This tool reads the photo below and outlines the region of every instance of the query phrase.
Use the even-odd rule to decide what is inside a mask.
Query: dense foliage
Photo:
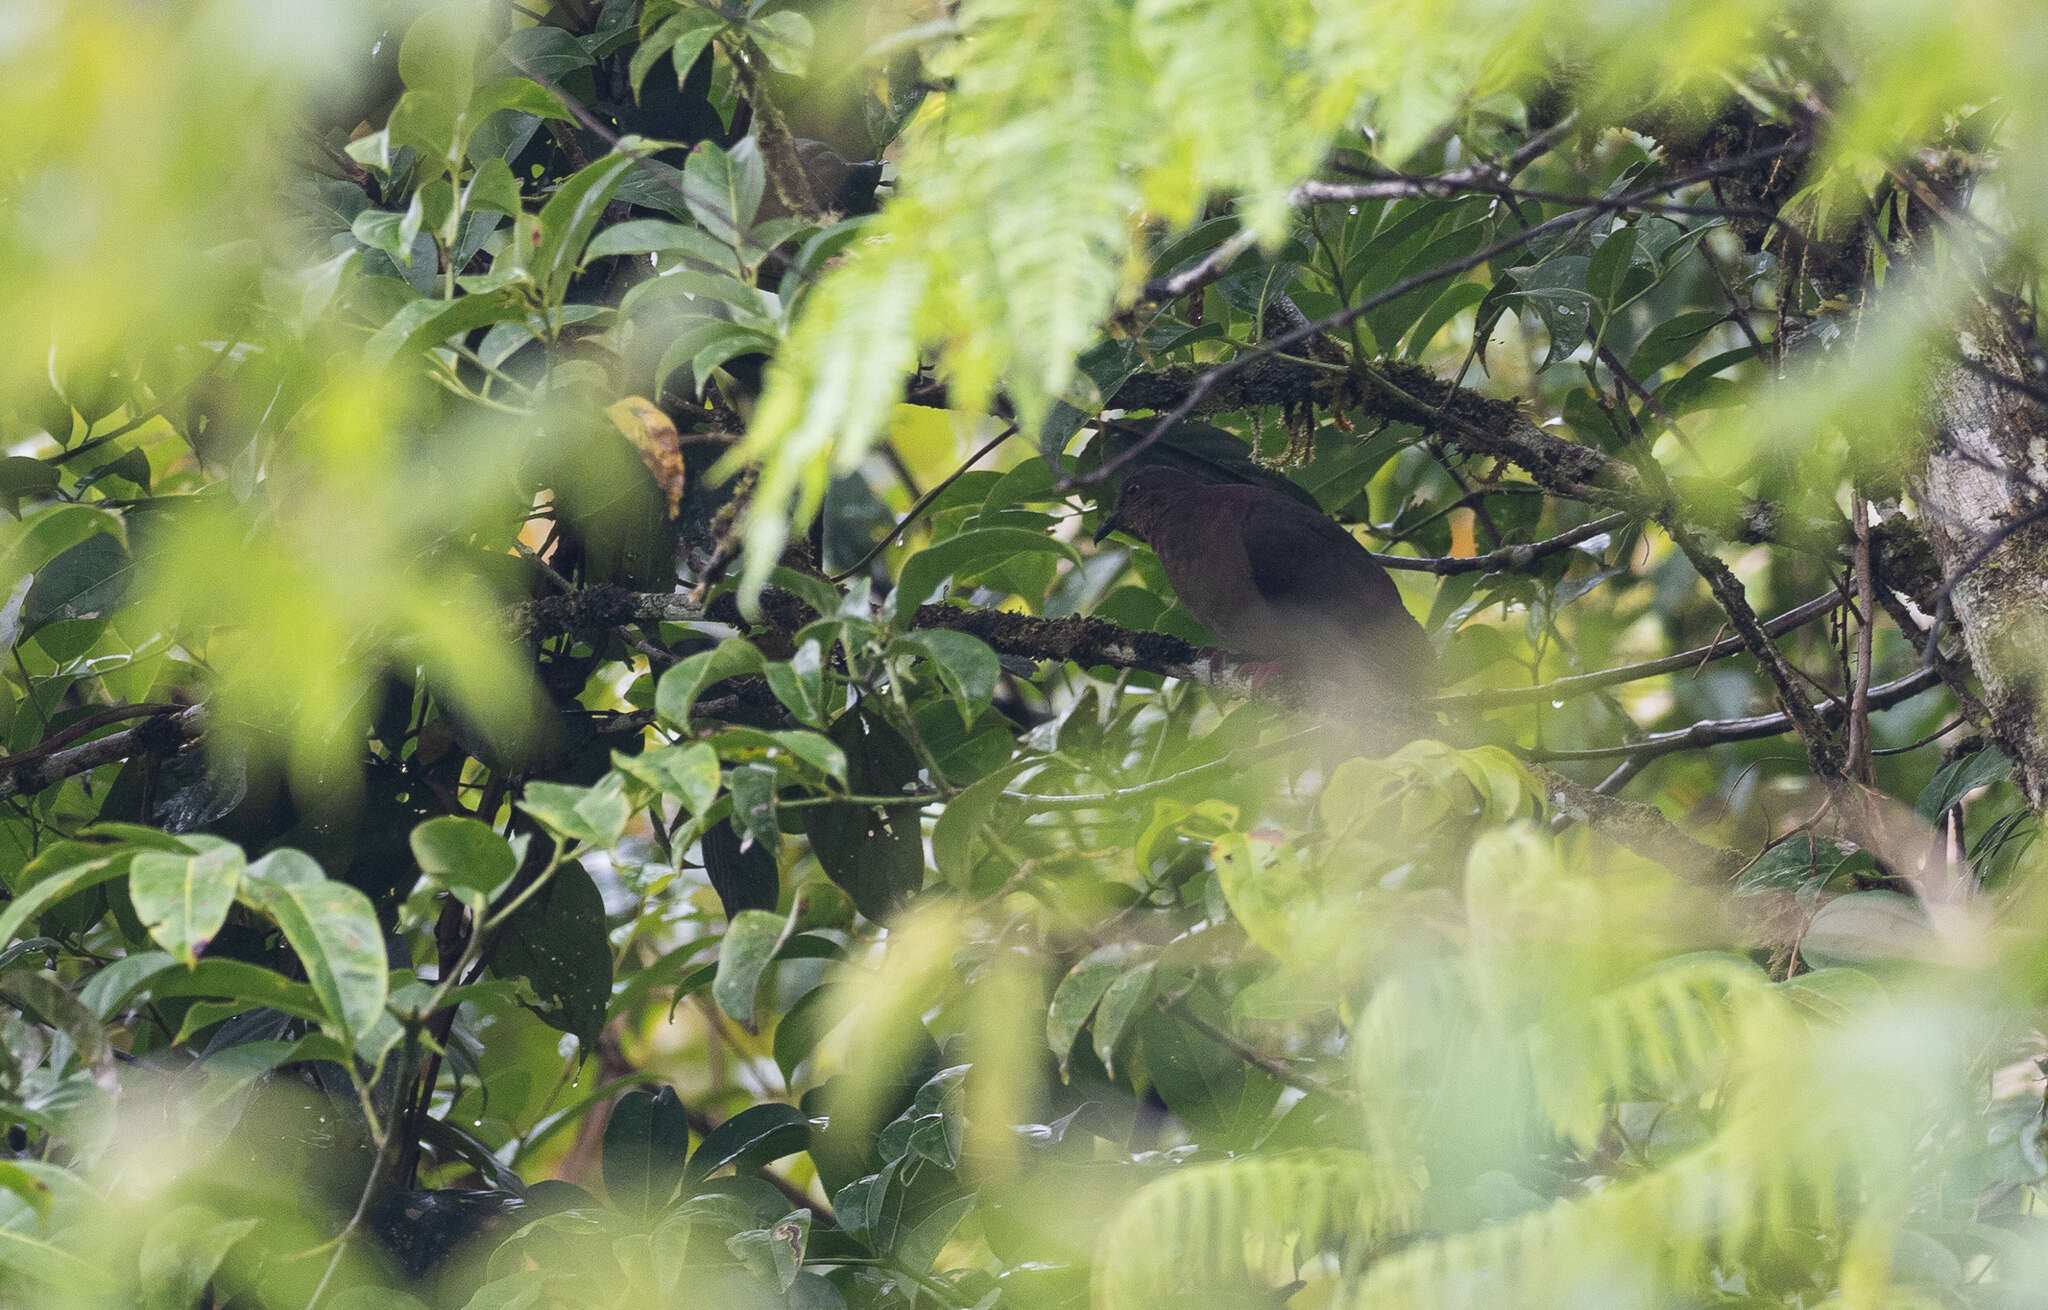
[[[2038,808],[2048,790],[2048,724],[2035,724],[2048,362],[2033,329],[2048,169],[2048,19],[2029,6],[1337,0],[475,0],[445,5],[19,0],[0,29],[0,480],[6,688],[0,763],[0,1286],[38,1305],[991,1307],[1625,1305],[2030,1306],[2047,1265]],[[1124,474],[1156,464],[1280,490],[1352,527],[1391,569],[1440,657],[1436,731],[1382,758],[1358,757],[1301,685],[1211,648],[1148,549],[1094,536]]]

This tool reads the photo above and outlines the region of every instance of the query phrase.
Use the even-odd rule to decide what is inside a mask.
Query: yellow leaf
[[[680,447],[680,437],[672,420],[652,402],[641,396],[629,396],[608,407],[606,413],[614,425],[633,445],[665,498],[670,519],[677,516],[686,485],[686,474]]]

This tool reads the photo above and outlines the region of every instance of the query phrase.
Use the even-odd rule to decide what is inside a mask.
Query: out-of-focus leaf
[[[1915,958],[1932,947],[1936,939],[1924,911],[1913,897],[1892,891],[1875,890],[1849,893],[1829,901],[1816,912],[1800,940],[1800,954],[1817,967],[1829,965],[1853,965]]]

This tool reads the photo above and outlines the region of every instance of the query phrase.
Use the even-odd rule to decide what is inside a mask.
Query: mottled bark
[[[2015,775],[2037,810],[2048,802],[2048,722],[2042,714],[2042,676],[2048,669],[2048,522],[2042,518],[2048,485],[2048,411],[2031,380],[2038,378],[2026,347],[2005,317],[1986,309],[1967,322],[1959,343],[1965,362],[1939,370],[1927,397],[1930,437],[1925,463],[1915,471],[1911,487],[1960,628],[1966,653],[1981,682],[1995,740],[2015,764]]]

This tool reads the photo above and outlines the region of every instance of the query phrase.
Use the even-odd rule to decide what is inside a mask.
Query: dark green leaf
[[[498,978],[526,977],[539,999],[535,1011],[550,1025],[576,1036],[587,1048],[593,1045],[603,1024],[612,981],[611,956],[601,892],[581,865],[571,861],[556,871],[549,883],[510,918],[491,967]]]
[[[1631,356],[1628,366],[1630,374],[1639,381],[1647,381],[1659,370],[1679,360],[1696,348],[1713,329],[1727,321],[1727,314],[1717,311],[1698,311],[1678,315],[1661,321],[1647,334]]]
[[[24,627],[30,632],[54,621],[101,616],[120,606],[125,597],[134,564],[126,548],[112,534],[96,534],[63,551],[38,571],[21,609]]]
[[[723,1122],[706,1135],[689,1162],[684,1178],[688,1182],[699,1182],[727,1165],[742,1173],[809,1148],[809,1120],[796,1106],[771,1102],[751,1106]]]
[[[646,1215],[666,1205],[684,1174],[688,1156],[689,1132],[687,1113],[673,1088],[665,1086],[653,1093],[641,1090],[629,1092],[614,1104],[604,1132],[601,1161],[604,1184],[613,1203],[628,1214]]]
[[[1943,767],[1918,797],[1915,808],[1921,818],[1931,823],[1959,803],[1971,792],[2010,777],[2012,762],[1996,749],[1988,749],[1956,760]]]

